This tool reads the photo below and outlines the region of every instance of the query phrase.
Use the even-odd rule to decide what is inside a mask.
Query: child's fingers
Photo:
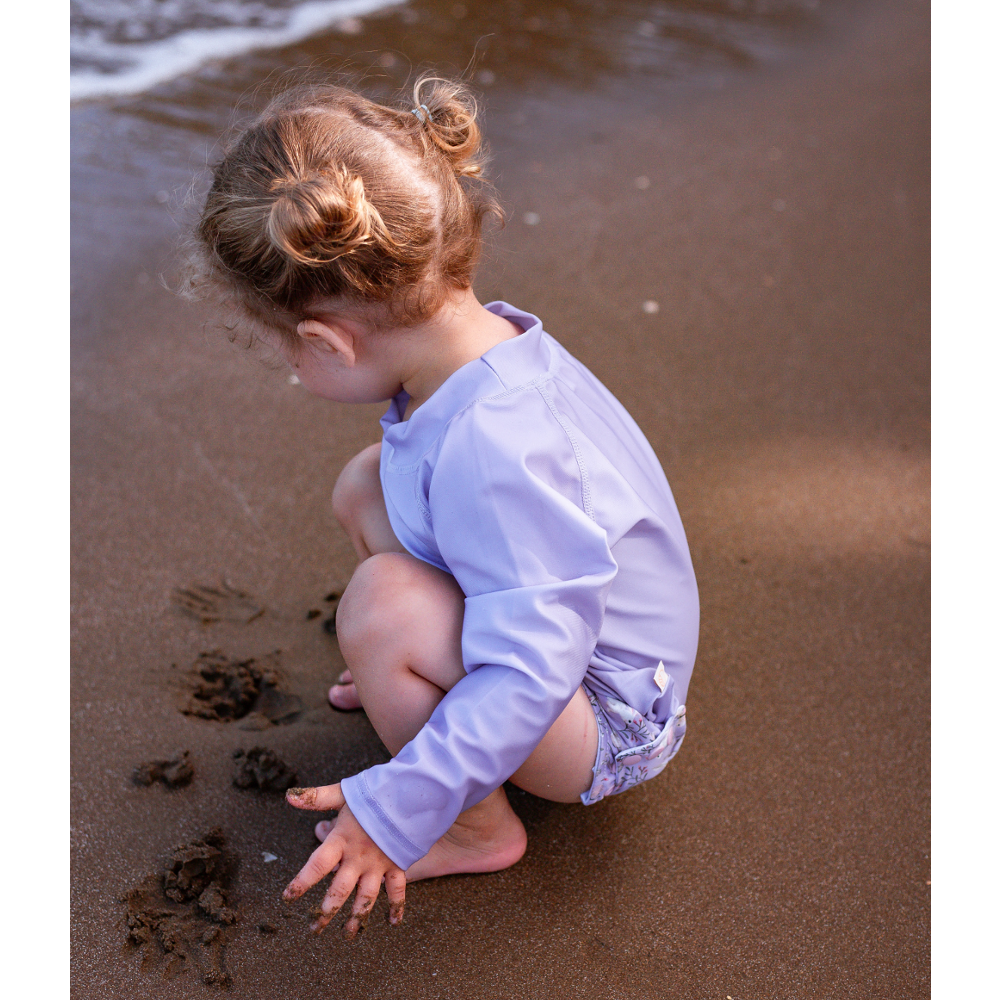
[[[344,904],[358,881],[358,869],[342,867],[334,877],[320,906],[320,913],[315,922],[311,925],[311,929],[317,933],[321,932]]]
[[[286,801],[294,807],[307,810],[339,810],[345,806],[345,800],[340,788],[340,783],[330,785],[307,788],[290,788],[286,793]]]
[[[359,932],[364,929],[381,887],[381,876],[377,873],[368,873],[359,880],[351,916],[344,926],[344,937],[348,940],[353,940]]]
[[[397,925],[402,922],[404,908],[406,880],[404,871],[398,868],[394,868],[386,873],[384,882],[389,903],[389,922],[393,925]]]
[[[307,862],[284,891],[283,896],[284,900],[293,900],[298,898],[338,865],[342,858],[343,850],[343,842],[339,837],[327,840],[314,850]]]

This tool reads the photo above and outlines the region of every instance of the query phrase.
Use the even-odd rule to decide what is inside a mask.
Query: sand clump
[[[177,788],[184,787],[190,784],[194,776],[194,768],[190,761],[190,751],[184,751],[172,759],[150,761],[137,765],[133,771],[132,780],[136,785],[147,787],[159,781],[169,788]]]
[[[238,749],[232,754],[236,765],[233,782],[236,787],[243,789],[257,789],[261,791],[270,791],[283,792],[297,783],[297,774],[270,749],[260,746],[255,746],[248,750]]]
[[[174,848],[159,874],[150,874],[125,895],[127,936],[126,947],[141,952],[143,969],[161,965],[165,978],[173,978],[191,969],[197,970],[206,984],[221,987],[230,987],[233,977],[224,969],[224,951],[233,926],[238,919],[238,912],[229,902],[230,887],[238,866],[238,855],[228,846],[222,830],[216,827],[200,838]]]
[[[191,691],[179,709],[185,714],[209,720],[228,722],[252,716],[253,728],[266,728],[272,724],[286,724],[294,721],[302,711],[301,699],[282,690],[282,676],[279,668],[280,650],[259,658],[233,659],[218,650],[201,653],[193,666],[191,677]]]

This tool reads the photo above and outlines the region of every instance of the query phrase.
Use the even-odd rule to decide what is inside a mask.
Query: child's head
[[[463,84],[425,75],[416,82],[411,100],[394,107],[380,105],[350,90],[333,86],[300,86],[279,96],[231,142],[217,167],[197,231],[194,284],[207,285],[233,302],[244,315],[293,340],[295,323],[316,302],[333,302],[347,310],[361,309],[391,325],[410,325],[432,316],[453,291],[470,288],[481,242],[483,216],[499,210],[487,187],[462,181],[466,178],[482,180],[483,155],[475,101]]]

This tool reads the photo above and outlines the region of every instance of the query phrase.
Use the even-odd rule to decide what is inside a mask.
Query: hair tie
[[[414,108],[411,113],[415,115],[422,124],[433,121],[433,117],[425,104],[421,104],[418,108]]]

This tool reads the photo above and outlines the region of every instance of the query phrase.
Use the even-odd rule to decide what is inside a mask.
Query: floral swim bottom
[[[592,787],[580,797],[585,805],[594,804],[607,795],[617,794],[658,775],[679,749],[686,731],[685,707],[681,706],[663,726],[646,718],[634,709],[617,699],[594,692],[585,682],[584,686],[590,699],[598,723],[598,747]]]

